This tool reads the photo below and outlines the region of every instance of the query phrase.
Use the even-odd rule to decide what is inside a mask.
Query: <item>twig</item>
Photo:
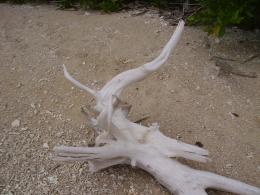
[[[215,58],[216,59],[224,60],[229,61],[238,61],[236,59],[228,58],[223,57],[215,55],[211,57],[211,60]]]
[[[148,116],[145,116],[133,122],[136,123],[140,123],[149,118],[151,117],[147,115]]]
[[[216,61],[215,60],[216,66],[220,67],[220,71],[225,72],[223,73],[233,74],[239,76],[251,78],[257,78],[257,74],[254,72],[245,72],[241,70],[235,68],[229,64],[225,61],[221,60],[217,60]]]
[[[194,12],[193,10],[192,14],[188,15],[188,17],[192,16],[199,12],[203,7],[204,6],[202,6],[198,7]]]
[[[244,64],[250,61],[251,61],[256,58],[260,55],[260,53],[252,55],[250,57],[244,60],[241,64]]]

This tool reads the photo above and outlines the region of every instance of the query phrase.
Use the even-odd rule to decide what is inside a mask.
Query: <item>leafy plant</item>
[[[4,3],[19,4],[23,4],[28,3],[35,4],[46,3],[49,1],[47,0],[0,0],[0,3]]]
[[[202,9],[201,8],[199,12],[188,17],[188,23],[192,25],[206,25],[205,30],[210,34],[217,36],[223,36],[225,32],[226,27],[231,25],[235,25],[245,27],[260,27],[260,11],[258,14],[257,10],[260,10],[260,0],[190,0],[189,3],[196,3],[200,4]],[[60,8],[65,9],[75,7],[80,7],[84,9],[97,9],[101,10],[105,12],[112,12],[119,11],[123,6],[123,5],[131,2],[134,0],[56,0]],[[172,5],[180,6],[185,1],[169,0],[140,0],[140,2],[144,2],[146,6],[147,5],[152,5],[163,9],[167,9],[172,8]],[[28,3],[45,3],[50,1],[48,0],[0,0],[0,2],[6,2],[19,4]]]
[[[59,6],[61,9],[65,9],[69,8],[74,7],[76,2],[73,0],[59,0],[58,2]]]
[[[204,8],[198,13],[188,18],[188,22],[191,24],[201,24],[206,25],[206,31],[211,34],[218,36],[223,36],[225,32],[225,28],[230,25],[237,25],[249,22],[254,19],[256,12],[256,8],[259,3],[258,0],[246,0],[248,1],[240,0],[228,0],[230,1],[222,0],[197,0]]]
[[[99,7],[100,5],[101,10],[103,10],[105,12],[110,12],[119,11],[121,9],[122,5],[122,4],[121,0],[104,0],[100,3]]]
[[[166,8],[168,5],[170,1],[171,0],[146,0],[147,2],[154,6],[161,8]]]
[[[86,9],[99,9],[105,12],[114,12],[120,10],[122,6],[122,0],[62,0],[58,1],[60,8],[65,9],[69,8],[74,7],[78,4],[79,4],[81,8]]]

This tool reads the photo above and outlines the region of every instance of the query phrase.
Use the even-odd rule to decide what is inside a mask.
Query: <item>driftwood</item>
[[[177,161],[175,157],[180,157],[201,162],[208,162],[208,151],[204,149],[175,140],[164,135],[160,132],[159,127],[156,123],[149,127],[144,126],[130,121],[127,117],[130,110],[131,106],[123,102],[119,99],[120,95],[125,88],[130,85],[145,78],[165,63],[181,36],[184,26],[184,22],[180,21],[173,35],[160,54],[156,59],[137,68],[126,71],[117,75],[111,80],[100,90],[96,91],[78,82],[69,74],[63,65],[65,77],[77,86],[91,94],[96,98],[96,104],[94,108],[98,115],[96,118],[89,118],[90,123],[99,135],[95,139],[95,147],[78,147],[56,146],[54,149],[54,160],[67,161],[89,161],[90,171],[94,172],[118,164],[126,164],[143,169],[151,174],[173,194],[190,195],[200,195],[207,194],[205,189],[210,188],[222,190],[245,195],[255,195],[260,194],[260,189],[241,182],[208,172],[193,169]]]

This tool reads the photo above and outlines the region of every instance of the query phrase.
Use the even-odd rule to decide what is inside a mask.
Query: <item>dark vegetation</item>
[[[252,29],[260,27],[260,0],[140,0],[136,1],[130,0],[59,0],[55,1],[51,0],[0,0],[0,2],[7,2],[17,4],[31,3],[35,4],[44,3],[56,3],[60,9],[80,8],[85,9],[96,9],[101,10],[105,12],[114,12],[129,8],[128,5],[131,3],[136,2],[140,3],[145,6],[153,6],[157,7],[161,9],[165,9],[169,10],[178,8],[182,10],[183,14],[183,18],[187,19],[188,23],[191,25],[205,25],[205,30],[210,34],[217,36],[223,36],[225,32],[226,26],[238,26],[242,28]]]
[[[228,26],[235,25],[243,28],[252,29],[260,26],[260,0],[197,0],[201,6],[201,10],[197,13],[189,17],[188,20],[191,24],[199,24],[206,25],[206,31],[217,36],[223,36],[225,32],[225,28]]]

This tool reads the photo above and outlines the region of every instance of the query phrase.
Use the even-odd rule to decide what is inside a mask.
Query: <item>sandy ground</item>
[[[81,106],[93,105],[93,99],[87,94],[76,88],[63,77],[61,64],[66,64],[69,70],[78,80],[95,88],[99,88],[108,80],[121,71],[135,67],[154,58],[172,34],[174,27],[169,26],[155,14],[146,14],[134,17],[127,12],[108,15],[97,13],[85,14],[79,11],[60,11],[48,6],[13,6],[0,4],[0,129],[0,193],[5,194],[169,194],[168,190],[161,186],[148,174],[141,170],[125,166],[118,166],[93,174],[88,173],[88,163],[59,163],[48,159],[54,146],[60,144],[85,146],[94,140],[94,132],[86,123],[85,117],[80,110]],[[147,79],[128,89],[124,94],[123,99],[132,104],[131,119],[136,120],[146,115],[151,117],[143,123],[159,122],[162,131],[167,135],[192,144],[199,142],[210,151],[212,162],[205,164],[188,161],[183,161],[192,167],[210,171],[246,182],[260,187],[260,160],[259,156],[260,142],[260,61],[258,57],[242,66],[258,74],[258,78],[247,78],[234,75],[218,75],[218,70],[209,56],[209,52],[223,56],[243,60],[260,50],[259,34],[230,30],[220,42],[207,41],[207,35],[199,28],[187,27],[177,48],[165,66]],[[211,190],[209,194],[228,194]]]

